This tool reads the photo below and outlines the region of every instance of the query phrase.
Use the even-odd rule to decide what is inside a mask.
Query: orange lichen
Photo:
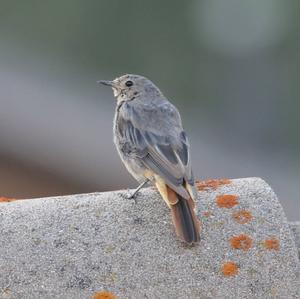
[[[228,262],[224,263],[221,267],[221,271],[225,277],[233,276],[233,275],[237,274],[238,270],[238,268],[236,264],[232,262]]]
[[[16,199],[5,197],[0,197],[0,202],[10,202],[15,200]]]
[[[96,293],[95,293],[92,298],[93,299],[116,299],[116,296],[115,296],[111,293],[107,291],[101,291]]]
[[[224,195],[218,195],[216,198],[216,203],[218,207],[223,208],[231,208],[236,205],[238,204],[237,198],[239,197],[236,195],[226,194]]]
[[[245,224],[246,223],[252,219],[252,215],[250,211],[245,210],[241,210],[232,214],[232,218],[237,222],[241,224]]]
[[[263,243],[263,245],[266,249],[271,250],[279,250],[280,244],[279,246],[279,241],[274,237],[272,237],[272,238],[264,240]]]
[[[197,181],[195,183],[196,189],[199,191],[201,191],[209,189],[215,190],[219,187],[223,185],[226,185],[231,183],[232,182],[228,179],[209,179],[211,180]]]
[[[252,242],[253,242],[251,238],[244,234],[239,234],[241,235],[234,236],[229,239],[230,246],[235,249],[240,249],[246,251],[252,246]]]
[[[203,214],[204,217],[210,217],[212,213],[209,211],[204,211]]]

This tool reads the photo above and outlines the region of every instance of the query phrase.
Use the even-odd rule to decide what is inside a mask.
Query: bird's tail
[[[168,187],[168,195],[175,196],[177,197],[177,202],[170,205],[172,217],[173,222],[177,236],[183,241],[190,244],[194,243],[199,242],[200,238],[200,222],[197,217],[195,213],[195,204],[192,198],[186,199],[179,195],[174,191]]]

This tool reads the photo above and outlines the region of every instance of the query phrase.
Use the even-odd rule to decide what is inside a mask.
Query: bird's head
[[[142,76],[130,74],[126,74],[115,79],[111,81],[101,80],[97,83],[109,86],[112,88],[115,97],[117,98],[118,102],[132,100],[136,98],[141,98],[146,99],[149,97],[153,97],[161,94],[160,90],[148,79]]]

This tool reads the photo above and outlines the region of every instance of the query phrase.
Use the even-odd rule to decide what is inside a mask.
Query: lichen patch
[[[244,234],[239,234],[241,235],[237,235],[230,238],[229,241],[231,248],[236,249],[247,251],[248,250],[251,248],[253,242],[251,238],[248,236]]]
[[[0,202],[8,202],[15,201],[15,199],[14,198],[4,197],[0,197]]]
[[[235,275],[238,273],[238,268],[236,264],[232,262],[225,262],[221,267],[221,271],[224,276],[227,277]]]
[[[116,296],[111,293],[107,291],[102,291],[95,293],[92,298],[93,299],[117,299]]]
[[[236,205],[238,204],[238,199],[237,201],[238,196],[236,195],[226,194],[224,195],[217,195],[216,198],[216,203],[218,207],[223,208],[231,208]]]
[[[208,218],[213,214],[209,211],[204,211],[203,214],[204,217]]]
[[[240,224],[244,224],[252,220],[253,216],[252,218],[252,213],[250,211],[246,210],[241,210],[239,211],[238,211],[232,214],[232,218],[238,223]]]
[[[268,250],[279,250],[280,246],[278,239],[275,238],[275,237],[271,237],[273,238],[265,239],[263,242],[263,246]]]
[[[196,188],[198,191],[209,190],[207,189],[217,190],[220,186],[229,184],[232,182],[228,179],[209,179],[211,180],[197,181],[195,183]]]

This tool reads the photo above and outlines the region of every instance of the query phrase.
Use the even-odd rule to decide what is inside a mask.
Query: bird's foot
[[[134,191],[135,192],[131,192],[128,188],[127,190],[126,199],[132,200],[133,199],[136,204],[137,202],[136,200],[138,192]]]
[[[137,203],[136,198],[138,193],[140,189],[146,185],[149,181],[149,179],[147,179],[141,183],[131,194],[128,188],[127,191],[128,195],[129,194],[127,198],[130,199],[134,199],[135,203]]]

